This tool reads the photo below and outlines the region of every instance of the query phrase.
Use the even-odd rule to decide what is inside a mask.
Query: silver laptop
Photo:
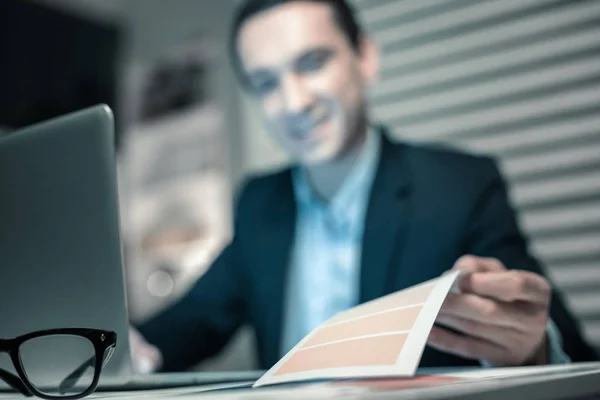
[[[22,129],[0,139],[0,338],[10,338],[40,330],[77,327],[111,330],[117,332],[117,346],[111,358],[103,368],[98,389],[150,388],[254,379],[258,372],[231,374],[201,373],[137,375],[132,373],[128,335],[129,324],[127,311],[125,278],[122,256],[117,185],[113,114],[108,106],[99,105]],[[81,356],[66,343],[53,345],[38,351],[35,363],[27,366],[29,373],[44,376],[51,380],[67,376],[81,360]],[[0,353],[0,369],[14,371],[8,355]],[[8,390],[8,385],[0,380],[0,389]]]

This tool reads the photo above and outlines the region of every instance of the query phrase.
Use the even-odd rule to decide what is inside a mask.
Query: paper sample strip
[[[339,314],[314,330],[308,335],[255,383],[255,387],[263,385],[313,379],[320,379],[413,376],[417,368],[430,331],[447,294],[452,288],[460,272],[452,272],[435,279],[363,304]]]

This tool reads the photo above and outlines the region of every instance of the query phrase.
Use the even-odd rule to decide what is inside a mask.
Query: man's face
[[[296,160],[304,164],[321,164],[333,160],[347,149],[357,133],[358,126],[364,115],[364,84],[376,75],[376,57],[373,47],[365,40],[359,53],[354,50],[346,36],[334,19],[334,13],[328,5],[308,2],[291,2],[271,9],[253,17],[243,25],[238,40],[238,50],[252,93],[260,102],[268,127],[285,150]]]

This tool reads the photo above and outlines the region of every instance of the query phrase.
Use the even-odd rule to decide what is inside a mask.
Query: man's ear
[[[369,38],[364,37],[359,41],[360,51],[360,66],[363,77],[367,82],[372,82],[378,79],[379,73],[380,63],[379,56],[379,52],[376,46]]]

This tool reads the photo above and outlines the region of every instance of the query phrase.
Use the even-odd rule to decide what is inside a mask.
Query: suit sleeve
[[[238,243],[240,239],[237,234],[239,221],[244,219],[243,205],[245,194],[243,192],[237,209],[233,240],[222,252],[202,276],[187,293],[172,305],[137,328],[147,341],[158,347],[163,355],[162,372],[183,371],[216,354],[225,346],[239,327],[246,321],[245,294],[243,271],[238,260]]]
[[[464,253],[485,257],[493,257],[502,261],[507,268],[532,271],[545,277],[550,283],[553,289],[549,316],[558,329],[562,338],[564,352],[568,355],[573,362],[595,361],[600,359],[599,354],[584,340],[579,323],[569,310],[559,290],[549,278],[541,264],[529,253],[527,240],[519,228],[515,213],[510,204],[507,192],[506,184],[493,161],[489,160],[487,167],[479,170],[486,171],[484,183],[478,192],[477,201],[472,211],[467,228]]]

